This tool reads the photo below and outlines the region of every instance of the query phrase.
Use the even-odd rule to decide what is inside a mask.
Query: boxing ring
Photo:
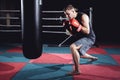
[[[14,25],[19,28],[12,29],[8,28],[10,29],[1,29],[0,32],[20,32],[22,37],[22,41],[23,49],[24,56],[31,59],[32,58],[37,58],[42,55],[42,47],[44,43],[42,43],[42,34],[61,34],[67,36],[64,40],[57,44],[59,48],[60,47],[66,42],[70,37],[71,39],[71,35],[67,35],[66,28],[65,30],[62,24],[62,21],[67,19],[63,16],[64,14],[62,10],[60,11],[48,11],[42,10],[42,0],[30,0],[29,3],[25,0],[21,0],[21,10],[16,10],[18,11],[13,10],[9,10],[10,13],[10,11],[12,12],[16,12],[21,14],[21,17],[18,18],[21,19],[21,24],[19,25]],[[92,25],[92,14],[93,8],[91,7],[88,9],[83,10],[83,12],[87,12],[87,13],[89,16],[90,21],[90,25]],[[5,12],[5,10],[0,10],[0,12]],[[46,24],[48,23],[53,23],[51,24]],[[6,26],[0,25],[1,26],[5,27]],[[11,25],[6,25],[9,26]]]
[[[42,11],[43,16],[45,13],[46,15],[53,14],[57,14],[60,16],[58,17],[54,17],[56,16],[50,17],[43,17],[42,20],[45,21],[55,21],[54,24],[56,21],[63,22],[61,21],[68,19],[61,16],[62,15],[65,13],[62,11]],[[57,34],[63,34],[67,35],[67,34],[66,30],[59,31],[57,30],[55,31],[41,31],[44,33]],[[89,15],[90,23],[91,27],[92,25],[92,14],[93,8],[91,7],[88,9],[82,10],[86,12],[87,10],[87,14]],[[65,27],[61,24],[57,25],[53,24],[55,25],[49,25],[43,24],[42,27],[44,28],[48,27],[46,28],[50,27],[48,28],[62,28]],[[57,45],[60,47],[70,38],[71,38],[72,35],[69,35],[67,38]]]
[[[99,47],[92,47],[92,48],[88,50],[88,54],[90,54],[98,57],[99,59],[98,60],[93,62],[89,62],[85,59],[81,58],[80,61],[80,65],[79,65],[82,72],[80,75],[77,75],[67,76],[66,73],[73,70],[74,68],[73,61],[71,53],[69,49],[69,47],[64,46],[67,41],[71,38],[71,35],[67,35],[67,33],[62,24],[62,21],[66,19],[63,15],[63,11],[57,11],[50,10],[52,11],[42,10],[43,3],[42,5],[42,0],[30,0],[29,4],[27,0],[21,0],[21,10],[16,11],[12,10],[0,10],[0,12],[16,12],[21,14],[21,17],[18,18],[21,19],[21,24],[12,26],[10,25],[4,26],[6,25],[0,25],[1,26],[6,28],[0,28],[0,32],[7,33],[20,33],[22,37],[22,44],[10,44],[4,43],[0,45],[0,79],[3,80],[95,80],[119,80],[120,78],[120,45],[113,45],[109,44],[109,45],[100,44]],[[59,43],[55,44],[58,46],[47,46],[50,44],[44,44],[42,40],[45,36],[42,34],[49,35],[47,34],[55,35],[53,34],[58,35],[58,37],[63,37],[63,40],[59,41]],[[93,25],[93,17],[92,19],[93,12],[92,14],[93,8],[91,7],[87,8],[89,9],[84,9],[83,12],[87,13],[89,16],[90,21],[90,25]],[[49,38],[56,37],[54,36],[50,36]],[[4,19],[4,17],[0,18],[0,19]],[[64,36],[60,36],[61,35],[65,35],[65,38]],[[15,29],[12,28],[15,27]]]

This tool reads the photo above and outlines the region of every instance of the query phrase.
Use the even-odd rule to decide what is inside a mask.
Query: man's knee
[[[71,44],[70,47],[70,49],[73,49],[71,50],[76,49],[77,50],[81,48],[82,45],[76,46],[75,44]]]
[[[76,48],[76,45],[75,44],[71,44],[70,47],[71,51],[72,50]]]

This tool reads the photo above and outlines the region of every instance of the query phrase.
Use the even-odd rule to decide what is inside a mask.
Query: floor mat
[[[81,75],[74,75],[74,79],[72,80],[120,80],[120,66],[114,66],[100,65],[80,65],[81,73],[82,71]]]
[[[120,45],[101,45],[98,47],[92,47],[89,51],[88,49],[88,54],[98,57],[98,60],[97,60],[93,62],[89,62],[88,59],[80,58],[80,70],[83,72],[79,75],[74,75],[70,76],[66,75],[66,73],[73,70],[74,68],[71,51],[70,51],[69,47],[51,47],[43,46],[43,52],[41,56],[39,58],[35,59],[26,59],[22,53],[22,49],[21,45],[16,45],[18,44],[12,45],[8,44],[3,45],[3,43],[1,47],[0,45],[0,79],[3,80],[120,80],[120,75],[119,77],[120,71]]]
[[[30,63],[41,63],[45,64],[46,63],[51,64],[49,63],[54,64],[72,64],[72,58],[71,54],[63,54],[51,53],[47,54],[43,53],[42,56],[36,59],[34,59],[30,60]]]
[[[12,80],[12,77],[14,77],[14,75],[20,71],[25,65],[27,63],[17,63],[11,62],[7,63],[9,62],[4,63],[0,62],[0,80]]]
[[[72,70],[72,66],[70,65],[56,64],[30,64],[32,63],[28,64],[17,74],[16,74],[12,80],[72,80],[72,76],[67,76],[66,74],[67,72]]]

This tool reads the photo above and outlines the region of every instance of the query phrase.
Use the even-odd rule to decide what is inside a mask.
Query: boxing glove
[[[70,23],[73,27],[77,28],[78,33],[80,30],[81,32],[82,27],[78,21],[76,19],[72,18],[71,20],[70,18]]]

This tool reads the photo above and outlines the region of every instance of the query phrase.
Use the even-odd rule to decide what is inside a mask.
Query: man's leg
[[[87,53],[83,55],[82,54],[81,58],[91,59],[88,61],[94,61],[98,59],[97,57],[90,55]]]
[[[75,66],[75,70],[72,72],[68,74],[74,75],[75,74],[80,74],[79,65],[80,60],[80,56],[78,50],[79,48],[80,50],[81,45],[79,46],[74,45],[76,44],[71,44],[70,47],[72,54],[73,59]]]

